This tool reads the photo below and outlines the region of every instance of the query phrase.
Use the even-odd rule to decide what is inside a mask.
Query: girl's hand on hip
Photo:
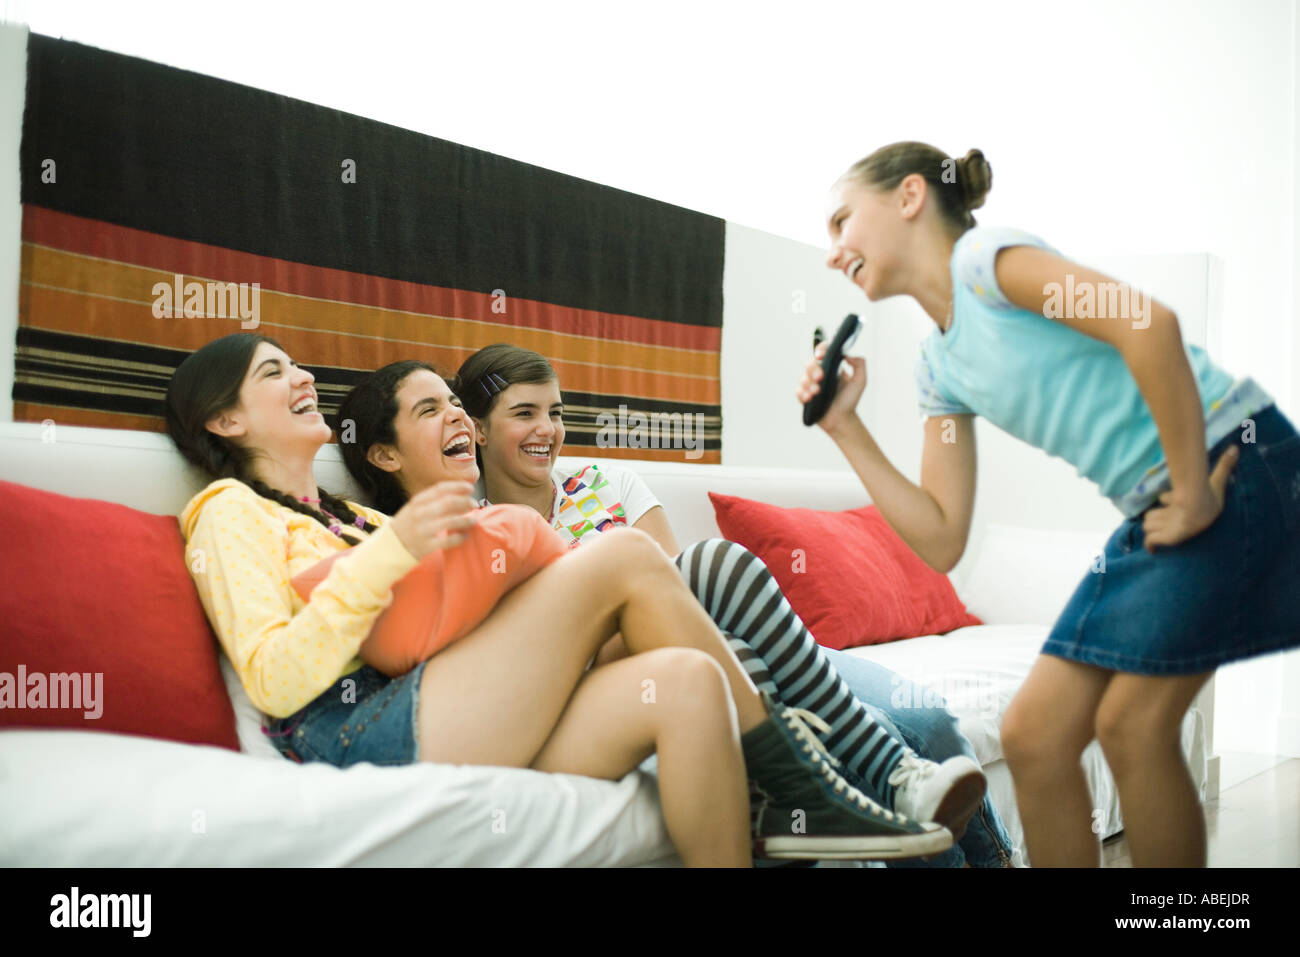
[[[831,436],[853,416],[866,386],[866,362],[864,358],[846,356],[844,361],[849,367],[849,371],[840,371],[838,390],[833,401],[817,424]],[[805,403],[820,392],[823,373],[820,364],[829,343],[823,342],[816,347],[813,358],[806,366],[796,396],[801,403]]]
[[[1145,547],[1148,552],[1154,552],[1156,548],[1173,546],[1192,538],[1210,526],[1222,513],[1228,480],[1239,459],[1239,449],[1232,445],[1219,459],[1204,486],[1192,493],[1184,493],[1177,488],[1159,495],[1159,505],[1148,510],[1143,521]]]
[[[442,481],[420,491],[410,498],[391,520],[394,531],[405,548],[418,560],[436,550],[450,548],[465,542],[467,532],[475,526],[475,518],[472,513],[477,506],[472,497],[473,485],[460,481]]]

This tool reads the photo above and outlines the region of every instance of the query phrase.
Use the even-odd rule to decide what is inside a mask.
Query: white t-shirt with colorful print
[[[611,464],[598,468],[593,464],[575,471],[555,468],[551,474],[555,491],[551,513],[551,524],[565,539],[570,548],[577,547],[592,535],[620,526],[632,526],[651,509],[661,504],[634,470]],[[490,505],[480,480],[480,506]]]

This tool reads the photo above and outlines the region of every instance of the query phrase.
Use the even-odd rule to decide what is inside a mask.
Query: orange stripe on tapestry
[[[134,265],[173,275],[260,284],[264,296],[269,290],[336,302],[490,323],[513,330],[535,329],[556,333],[581,328],[594,337],[679,349],[719,351],[722,331],[715,328],[561,306],[505,295],[506,314],[492,311],[496,296],[391,279],[266,257],[132,229],[24,204],[21,236],[25,242],[108,261]]]
[[[20,323],[29,327],[122,342],[146,342],[153,346],[192,351],[223,334],[240,331],[239,319],[155,319],[147,304],[129,303],[73,292],[65,292],[25,283],[20,298]],[[388,339],[352,337],[322,330],[280,327],[265,318],[254,331],[274,337],[293,357],[309,368],[314,365],[371,370],[399,358],[422,359],[451,373],[473,350],[452,350],[418,343],[402,344],[399,349]],[[718,381],[633,368],[611,368],[592,363],[553,360],[562,388],[586,392],[717,405],[721,401]]]
[[[556,359],[635,369],[651,368],[670,374],[717,378],[719,359],[717,352],[673,349],[523,328],[504,327],[500,324],[377,309],[352,304],[302,298],[259,289],[259,315],[262,325],[278,328],[294,327],[407,344],[426,345],[457,352],[457,363],[492,342],[508,341]],[[196,318],[159,320],[152,313],[156,284],[163,283],[174,300],[174,275],[143,267],[88,257],[25,243],[22,248],[22,281],[38,289],[78,293],[101,300],[148,309],[144,316],[151,322],[196,322]],[[182,281],[206,281],[209,277],[184,275]]]

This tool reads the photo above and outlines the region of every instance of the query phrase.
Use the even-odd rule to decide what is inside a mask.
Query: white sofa
[[[260,718],[224,660],[243,753],[95,731],[7,730],[0,732],[0,865],[98,866],[283,865],[636,865],[677,863],[660,815],[653,775],[643,768],[615,782],[513,769],[433,765],[401,767],[299,765],[282,759],[259,732]],[[1091,536],[1042,535],[1029,530],[993,529],[957,591],[986,625],[854,650],[944,695],[985,770],[992,796],[1024,863],[1021,828],[998,734],[1000,716],[1026,674],[1056,613],[1101,544]],[[185,467],[165,435],[82,428],[0,423],[0,479],[68,495],[105,499],[150,512],[174,515],[205,481]],[[718,534],[707,490],[789,506],[840,509],[867,505],[866,493],[851,473],[632,462],[665,506],[677,537],[682,544]],[[1107,837],[1122,829],[1113,783],[1094,741],[1084,758],[1099,831]],[[1183,742],[1193,775],[1205,797],[1210,697],[1203,694],[1184,719]],[[357,496],[333,445],[318,455],[316,478],[326,489]]]

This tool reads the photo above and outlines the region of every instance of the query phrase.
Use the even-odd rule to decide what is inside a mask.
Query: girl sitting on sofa
[[[661,506],[631,469],[585,470],[577,476],[551,474],[564,436],[557,374],[540,354],[502,343],[479,351],[463,365],[457,378],[459,397],[472,415],[489,498],[534,507],[574,546],[595,542],[604,529],[633,526],[651,535],[676,562],[688,585],[713,618],[757,685],[779,700],[786,696],[818,715],[828,727],[827,747],[854,784],[906,815],[942,822],[964,843],[931,862],[940,865],[1002,866],[1010,862],[1011,844],[990,801],[983,800],[984,780],[970,748],[946,710],[897,716],[910,735],[901,736],[884,716],[865,708],[836,673],[791,608],[763,563],[740,545],[714,538],[679,550]],[[356,441],[343,447],[345,461],[357,482],[383,510],[395,510],[428,483],[428,446],[420,449],[403,436],[394,396],[439,378],[422,363],[407,362],[390,364],[356,386],[340,406],[339,419],[356,428]],[[846,667],[877,700],[889,700],[892,672],[845,654]],[[601,649],[596,666],[616,661],[628,653],[617,635]],[[912,752],[908,747],[946,749],[949,760],[941,766]],[[601,504],[596,512],[575,506],[579,488],[592,490]],[[723,578],[691,572],[715,565],[730,570]],[[779,683],[770,674],[767,662],[782,662]],[[745,595],[733,607],[727,595]],[[975,828],[965,828],[978,809]]]
[[[437,376],[420,383],[419,402],[401,395],[403,432],[423,455],[419,473],[424,487],[390,517],[319,490],[313,475],[314,457],[332,433],[316,406],[315,380],[267,336],[239,332],[213,341],[186,358],[171,378],[164,406],[168,432],[183,456],[213,479],[180,514],[189,567],[210,623],[255,706],[270,716],[268,732],[286,758],[345,766],[360,762],[397,765],[421,761],[506,766],[618,779],[657,752],[661,802],[669,835],[687,865],[750,865],[752,846],[778,857],[929,855],[950,846],[951,836],[937,825],[908,819],[878,807],[837,774],[798,710],[778,707],[761,695],[659,547],[643,533],[616,536],[547,565],[504,597],[475,629],[402,676],[389,678],[357,657],[369,631],[391,600],[391,588],[429,555],[454,548],[473,533],[474,426],[456,399]],[[766,832],[752,833],[746,798],[746,773],[765,789],[776,811]],[[354,548],[304,600],[291,586],[293,576],[346,548]],[[626,661],[583,674],[592,655],[617,631],[633,654]],[[645,680],[654,681],[656,707],[644,707]],[[792,834],[791,815],[801,811],[806,833]]]

